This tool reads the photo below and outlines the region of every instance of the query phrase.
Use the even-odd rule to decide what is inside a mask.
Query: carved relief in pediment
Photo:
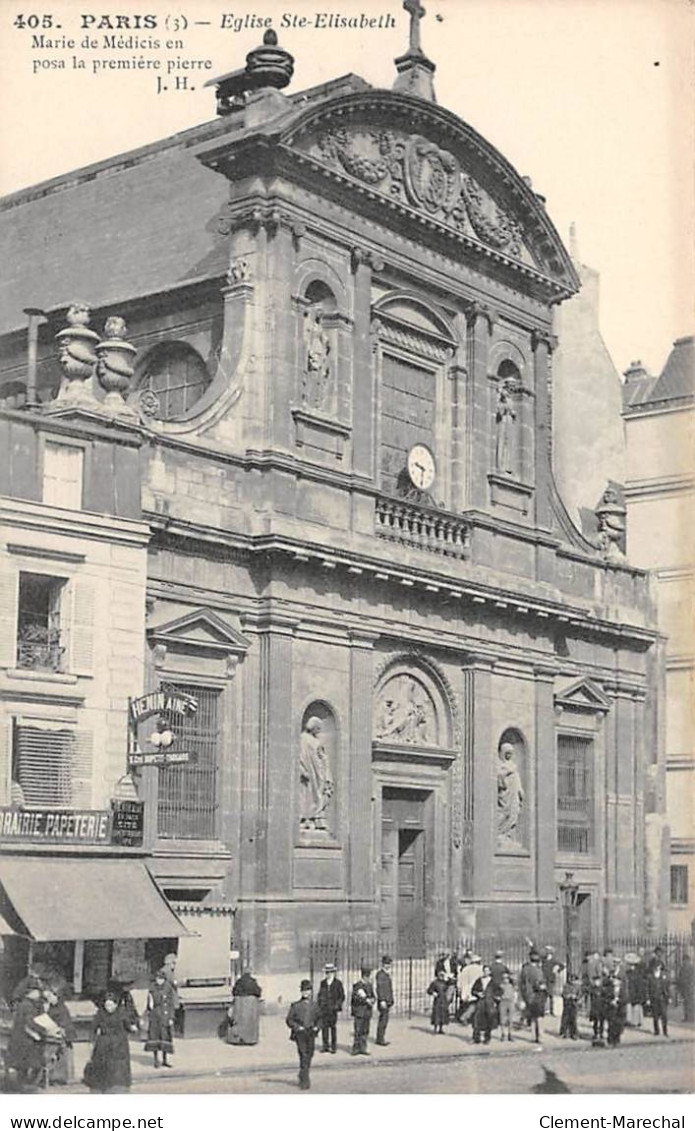
[[[364,124],[349,127],[343,126],[323,132],[310,143],[310,153],[318,160],[341,171],[392,199],[420,210],[432,217],[507,254],[520,258],[524,252],[519,225],[493,199],[469,172],[461,167],[460,161],[453,153],[421,135],[410,135],[395,129],[372,129]]]

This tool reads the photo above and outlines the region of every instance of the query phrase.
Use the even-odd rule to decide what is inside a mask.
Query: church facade
[[[484,138],[434,100],[433,67],[421,50],[416,16],[393,90],[374,89],[352,74],[295,96],[282,93],[293,62],[270,33],[241,70],[218,81],[218,121],[6,199],[2,213],[16,275],[3,298],[4,424],[15,459],[4,502],[35,533],[3,545],[10,640],[19,632],[20,603],[39,599],[50,613],[58,598],[25,579],[51,570],[36,563],[48,527],[76,545],[87,531],[115,553],[104,558],[102,595],[79,613],[99,655],[118,659],[119,617],[126,621],[116,694],[103,687],[92,712],[102,740],[94,744],[89,804],[106,803],[126,771],[126,698],[165,687],[195,698],[198,710],[180,724],[189,762],[133,769],[132,779],[145,808],[146,864],[165,895],[190,909],[227,904],[259,970],[292,970],[305,961],[309,938],[344,932],[380,939],[402,954],[421,954],[430,941],[469,935],[558,933],[559,884],[573,872],[582,937],[659,926],[663,855],[646,837],[647,816],[664,808],[658,694],[662,644],[654,626],[647,576],[624,559],[624,509],[607,493],[594,540],[579,533],[563,505],[552,475],[553,310],[579,288],[576,272],[538,194]],[[11,736],[52,697],[63,667],[35,697],[7,675],[18,662],[11,648],[2,674],[8,732],[2,781],[6,804],[31,804],[32,778]],[[27,389],[22,307],[42,305]],[[70,706],[77,719],[106,669],[75,671],[82,697]],[[37,269],[45,233],[58,229],[62,238]],[[85,568],[62,546],[61,575]],[[107,572],[129,567],[128,586]],[[60,496],[72,474],[82,485]],[[80,294],[92,310],[69,305]]]

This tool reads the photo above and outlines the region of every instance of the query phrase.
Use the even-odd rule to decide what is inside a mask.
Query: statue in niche
[[[520,771],[516,761],[516,751],[513,742],[501,742],[498,753],[497,778],[497,829],[499,842],[519,843],[519,822],[524,800],[524,791],[522,785]]]
[[[503,381],[499,387],[496,414],[497,433],[496,438],[496,469],[503,474],[509,474],[513,473],[512,432],[517,415],[513,401],[514,385],[508,381]]]
[[[328,830],[326,811],[334,790],[329,760],[322,738],[322,722],[317,716],[311,716],[305,724],[301,737],[299,774],[300,790],[300,831],[305,832],[324,832]]]
[[[315,306],[306,311],[305,320],[306,357],[303,386],[303,401],[317,409],[322,408],[326,400],[331,374],[331,349],[330,338],[324,324],[324,310],[319,306]]]
[[[375,736],[378,741],[417,746],[435,745],[434,728],[434,708],[423,688],[408,675],[389,681],[383,692],[378,710]]]

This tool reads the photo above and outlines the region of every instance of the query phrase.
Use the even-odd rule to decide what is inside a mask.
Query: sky
[[[548,212],[565,242],[574,221],[581,260],[601,272],[601,330],[615,363],[622,372],[637,357],[654,373],[661,369],[674,339],[693,332],[695,209],[693,187],[695,144],[693,23],[695,6],[687,0],[426,0],[421,41],[436,67],[437,100],[482,132],[547,199]],[[15,25],[21,4],[0,0],[0,195],[192,127],[215,116],[214,92],[203,81],[243,65],[246,53],[261,42],[263,28],[222,29],[222,21],[271,18],[283,44],[296,58],[292,92],[352,71],[376,86],[391,87],[395,72],[393,61],[407,46],[408,18],[399,0],[265,0],[236,4],[231,0],[146,0],[90,5],[84,0],[59,0],[48,8],[57,27],[42,34],[76,39],[76,47],[34,47],[31,38],[41,31]],[[118,53],[80,49],[84,35],[100,39],[110,32],[95,25],[103,12],[157,16],[158,29],[131,32],[144,38],[184,38],[184,49],[168,56],[210,61],[211,69],[187,73],[188,90],[157,93],[155,74],[145,71],[91,71],[92,63]],[[367,29],[280,27],[284,13],[295,26],[303,16],[313,22],[317,12],[348,17],[393,15],[397,26]],[[164,51],[125,44],[122,56],[162,57]],[[86,58],[87,70],[72,69],[72,54]],[[82,29],[83,14],[96,20],[89,31]],[[172,21],[183,17],[189,25],[179,32]]]

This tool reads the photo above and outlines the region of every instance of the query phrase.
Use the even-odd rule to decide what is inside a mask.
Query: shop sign
[[[140,801],[130,800],[112,802],[111,829],[111,844],[126,847],[138,847],[143,844],[144,828],[144,803]]]
[[[189,762],[190,758],[189,752],[181,751],[171,751],[143,752],[137,751],[128,754],[128,768],[131,769],[146,766],[164,766]]]
[[[111,813],[107,810],[29,810],[16,808],[0,807],[0,842],[27,842],[59,844],[106,844],[110,843],[111,823]]]
[[[163,684],[159,689],[129,700],[129,735],[128,768],[134,770],[147,766],[164,767],[196,760],[188,752],[178,748],[182,737],[180,730],[186,719],[197,712],[198,703],[195,697]]]

